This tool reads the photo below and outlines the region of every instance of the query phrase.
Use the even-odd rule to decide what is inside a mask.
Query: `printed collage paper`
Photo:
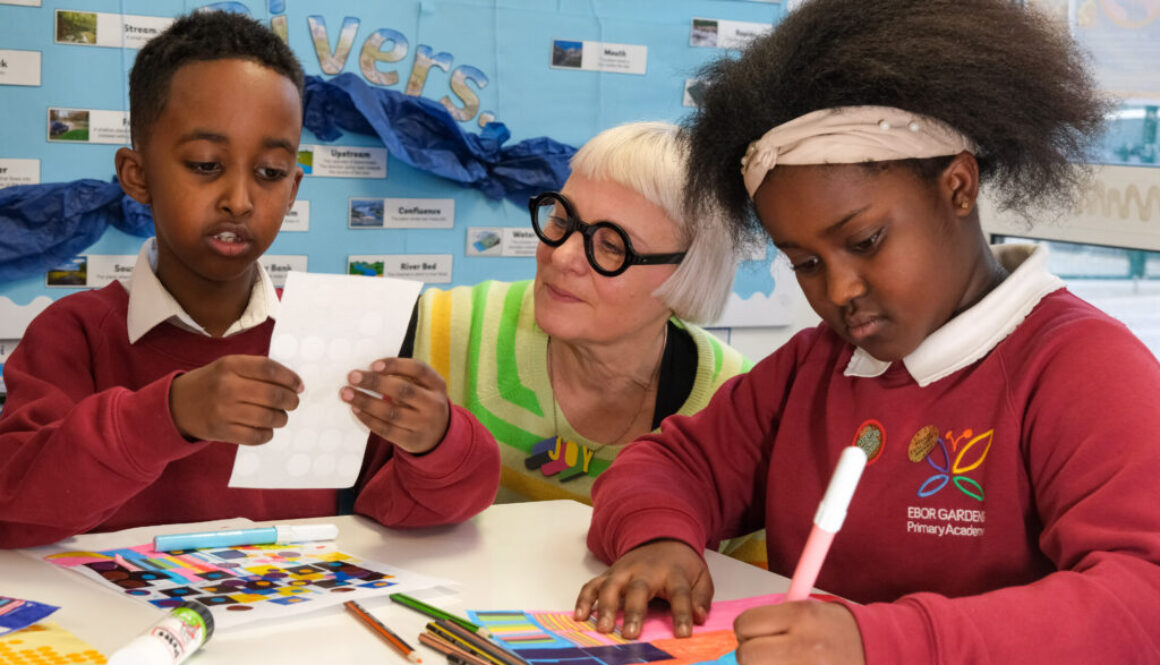
[[[45,561],[78,572],[113,591],[160,608],[172,607],[184,601],[196,601],[208,607],[213,613],[217,630],[224,630],[259,619],[302,613],[356,599],[445,585],[451,582],[424,576],[341,552],[332,542],[285,545],[243,546],[159,553],[149,545],[93,551],[56,551],[42,557]]]

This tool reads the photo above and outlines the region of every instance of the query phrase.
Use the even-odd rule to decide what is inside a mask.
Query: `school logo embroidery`
[[[940,437],[936,426],[928,425],[915,434],[908,447],[908,459],[919,464],[924,459],[937,472],[922,483],[917,493],[920,498],[936,495],[951,483],[966,496],[982,502],[986,496],[981,483],[965,475],[981,466],[986,458],[993,441],[993,428],[977,435],[969,428],[956,435],[952,429]],[[952,465],[951,453],[956,453]],[[949,453],[947,446],[948,440],[951,444]]]
[[[867,464],[872,464],[878,460],[884,450],[886,439],[884,426],[878,421],[873,419],[867,419],[857,430],[851,445],[861,448],[866,454],[868,459]]]

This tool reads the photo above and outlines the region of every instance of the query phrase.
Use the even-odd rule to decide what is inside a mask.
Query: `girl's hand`
[[[614,630],[618,610],[623,607],[624,615],[621,633],[625,638],[633,639],[639,636],[651,598],[661,598],[668,601],[671,608],[675,637],[691,636],[693,623],[702,624],[706,619],[714,590],[709,571],[703,559],[693,548],[677,540],[657,540],[634,548],[619,559],[604,573],[585,584],[577,599],[574,616],[579,622],[588,619],[595,608],[598,632],[610,632]]]
[[[735,621],[734,626],[738,641],[737,658],[739,665],[757,665],[771,663],[865,665],[865,659],[860,632],[852,613],[841,604],[809,600],[757,607],[743,612]]]
[[[350,404],[356,417],[380,437],[413,454],[421,454],[432,450],[443,438],[447,431],[450,419],[450,404],[443,378],[428,365],[420,361],[406,358],[386,358],[372,362],[371,371],[353,370],[348,376],[349,385],[340,390],[341,399]],[[381,394],[381,399],[355,389],[361,388]]]

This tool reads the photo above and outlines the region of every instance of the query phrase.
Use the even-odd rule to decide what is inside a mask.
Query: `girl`
[[[596,484],[589,547],[613,567],[581,589],[576,617],[596,612],[599,630],[612,630],[617,609],[624,608],[623,634],[635,637],[650,597],[668,599],[678,636],[705,617],[713,585],[700,552],[720,539],[763,525],[767,530],[770,570],[791,573],[838,455],[851,444],[865,448],[870,461],[817,584],[848,601],[788,603],[750,610],[736,621],[740,663],[1160,663],[1160,513],[1153,470],[1160,466],[1160,368],[1152,354],[1119,323],[1078,299],[1045,270],[1044,250],[1019,246],[987,247],[975,204],[982,183],[1004,204],[1026,212],[1033,203],[1059,201],[1075,191],[1075,168],[1105,111],[1076,49],[1063,32],[1005,0],[816,0],[806,3],[739,57],[710,66],[705,101],[692,122],[688,206],[724,204],[740,232],[757,222],[792,262],[800,285],[824,324],[802,332],[751,371],[725,384],[705,410],[692,417],[675,417],[625,451]]]

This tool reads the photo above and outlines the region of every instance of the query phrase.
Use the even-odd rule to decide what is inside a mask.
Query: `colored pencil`
[[[360,604],[352,600],[343,603],[346,608],[369,626],[385,640],[412,662],[421,663],[421,659],[414,653],[414,649],[393,631],[379,620],[370,614]]]
[[[526,660],[489,639],[480,636],[463,628],[456,623],[445,620],[435,620],[435,624],[445,629],[449,632],[474,645],[480,650],[489,653],[496,658],[513,665],[531,665]]]
[[[445,625],[439,625],[433,622],[427,624],[427,630],[436,636],[486,661],[491,665],[518,665],[512,661],[492,653],[470,640],[447,629]]]
[[[445,655],[451,660],[451,656],[454,655],[467,665],[491,665],[491,663],[459,647],[440,638],[432,633],[426,632],[419,635],[419,639],[421,643]]]
[[[389,596],[391,600],[424,614],[434,619],[443,619],[452,621],[466,629],[489,638],[490,634],[487,629],[463,618],[402,593],[394,593]]]

